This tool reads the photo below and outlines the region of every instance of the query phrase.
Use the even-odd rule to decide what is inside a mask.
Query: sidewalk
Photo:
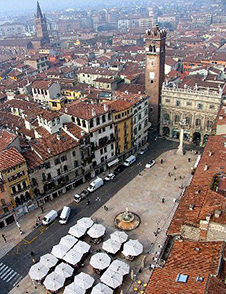
[[[158,256],[165,241],[166,237],[166,231],[178,204],[174,202],[174,198],[178,199],[181,193],[181,185],[188,185],[191,174],[191,170],[196,160],[197,156],[187,151],[185,156],[176,155],[174,149],[163,154],[156,160],[156,164],[151,168],[143,171],[125,186],[113,197],[105,204],[108,208],[107,213],[102,207],[93,214],[92,218],[103,224],[106,227],[107,235],[104,240],[108,239],[110,233],[116,230],[114,226],[114,219],[117,214],[123,211],[128,207],[129,210],[138,214],[141,219],[141,225],[136,229],[127,233],[131,239],[137,239],[144,245],[144,252],[132,262],[129,262],[134,274],[134,279],[129,275],[125,277],[122,287],[119,288],[114,292],[118,294],[122,290],[126,293],[134,293],[133,287],[137,287],[139,291],[144,290],[143,284],[149,281],[152,271],[149,266],[155,263],[154,259]],[[28,275],[9,293],[14,294],[22,294],[26,293],[33,294],[44,294],[47,292],[42,285],[35,288]],[[83,270],[89,272],[90,268],[86,266]],[[137,282],[138,279],[142,281],[141,286]],[[159,227],[159,234],[154,234]],[[165,203],[162,203],[162,198],[165,198]],[[120,253],[118,258],[124,258]],[[187,163],[190,156],[191,162]],[[159,163],[163,158],[163,164]],[[169,171],[173,175],[169,177]],[[97,277],[96,282],[99,282]],[[63,290],[58,293],[63,293]],[[174,165],[176,168],[174,171]]]

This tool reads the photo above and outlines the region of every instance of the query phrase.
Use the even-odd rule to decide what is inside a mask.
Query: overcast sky
[[[64,8],[79,8],[82,6],[86,7],[90,7],[94,4],[96,4],[99,2],[108,3],[108,0],[39,0],[42,10],[45,11]],[[16,11],[20,12],[25,11],[31,11],[29,12],[35,11],[36,7],[37,0],[0,0],[0,16],[2,12]],[[119,0],[114,1],[119,2]]]

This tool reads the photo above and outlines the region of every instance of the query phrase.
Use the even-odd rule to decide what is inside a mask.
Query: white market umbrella
[[[128,235],[124,232],[120,231],[116,231],[110,235],[110,238],[113,240],[118,242],[122,244],[123,243],[127,241],[128,237]]]
[[[109,269],[107,269],[101,277],[100,279],[101,281],[102,282],[112,288],[115,289],[121,285],[123,280],[123,276],[121,275],[117,272],[113,271]]]
[[[113,294],[113,290],[106,285],[102,283],[99,283],[95,286],[94,286],[91,292],[91,294]]]
[[[129,274],[130,270],[130,266],[126,263],[123,261],[116,259],[118,260],[114,260],[109,267],[109,269],[113,270],[113,271],[117,272],[122,275],[124,275]]]
[[[73,250],[74,250],[80,253],[84,254],[88,252],[89,252],[89,251],[91,247],[89,244],[83,241],[79,241],[78,244],[77,242],[73,248]]]
[[[93,255],[90,260],[90,263],[93,268],[100,270],[102,270],[106,268],[110,265],[111,259],[106,253],[98,253],[94,255]]]
[[[36,263],[35,265],[31,266],[31,267],[28,274],[29,274],[30,278],[33,280],[39,281],[43,279],[47,274],[49,270],[49,268],[44,265],[40,262]]]
[[[53,272],[47,276],[44,282],[45,283],[43,283],[47,290],[54,291],[54,292],[58,290],[63,287],[63,286],[65,282],[65,278],[61,276],[55,272]]]
[[[75,283],[80,287],[81,287],[86,290],[92,287],[92,286],[94,282],[94,278],[93,278],[89,275],[83,272],[79,273],[81,274],[76,275],[74,279],[74,283]]]
[[[129,241],[124,244],[122,253],[123,253],[124,256],[136,256],[140,255],[143,251],[143,246],[138,240],[134,240],[130,239]]]
[[[63,245],[59,244],[54,246],[53,247],[51,253],[56,257],[60,259],[62,259],[64,256],[69,250],[69,248]]]
[[[104,226],[100,224],[95,224],[88,230],[87,234],[92,238],[98,238],[102,237],[105,233],[105,229],[106,230]]]
[[[55,272],[65,278],[65,279],[72,276],[74,270],[71,266],[66,263],[63,262],[61,263],[55,268]]]
[[[76,265],[79,261],[80,262],[83,256],[83,254],[76,251],[72,249],[70,251],[66,253],[66,254],[63,258],[63,260],[72,265]]]
[[[78,225],[77,224],[73,226],[69,229],[69,234],[77,238],[79,238],[83,236],[86,232],[86,228]]]
[[[63,294],[85,294],[86,290],[80,287],[74,282],[70,284],[67,287],[66,286],[64,291]]]
[[[50,268],[54,267],[57,263],[58,262],[58,258],[57,258],[53,255],[48,253],[46,254],[42,256],[41,255],[40,261],[42,264],[49,268]]]
[[[76,243],[78,240],[78,239],[73,236],[69,234],[61,238],[59,245],[60,244],[66,246],[71,249]]]
[[[102,248],[104,250],[107,252],[114,254],[118,252],[120,249],[122,244],[109,238],[109,239],[104,242]]]
[[[92,226],[94,222],[91,218],[87,217],[84,217],[79,220],[77,222],[78,225],[86,228],[87,229],[88,229]]]

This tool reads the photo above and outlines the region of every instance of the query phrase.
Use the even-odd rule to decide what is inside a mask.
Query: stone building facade
[[[222,90],[216,91],[204,90],[169,87],[167,85],[163,85],[162,90],[162,101],[160,125],[160,134],[173,139],[179,139],[180,129],[180,122],[183,118],[186,122],[184,134],[184,140],[188,142],[192,142],[198,145],[204,145],[211,131],[222,101]]]

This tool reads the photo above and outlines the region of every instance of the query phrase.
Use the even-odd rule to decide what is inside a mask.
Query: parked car
[[[53,210],[52,210],[46,215],[45,216],[43,220],[42,219],[42,224],[44,225],[48,225],[52,223],[58,216],[58,215],[57,211]]]
[[[104,179],[105,181],[109,181],[115,178],[115,174],[113,173],[111,173],[107,175]]]
[[[82,200],[87,196],[88,196],[89,192],[90,191],[84,190],[80,193],[75,194],[74,199],[74,201],[78,203]]]
[[[61,224],[65,224],[67,223],[71,212],[71,208],[67,206],[64,206],[64,207],[60,215],[60,218],[59,223]]]
[[[150,168],[156,163],[155,160],[152,160],[148,162],[145,166],[146,168]]]
[[[144,147],[142,147],[139,152],[140,155],[142,155],[148,151],[148,146]]]
[[[93,192],[99,188],[103,185],[104,185],[104,182],[102,178],[98,177],[93,181],[91,182],[87,190],[90,192]]]
[[[136,156],[132,155],[130,156],[125,160],[123,164],[125,164],[123,165],[127,167],[133,164],[136,160]]]
[[[114,171],[113,173],[116,175],[120,173],[124,170],[125,170],[126,167],[123,165],[119,165]]]

